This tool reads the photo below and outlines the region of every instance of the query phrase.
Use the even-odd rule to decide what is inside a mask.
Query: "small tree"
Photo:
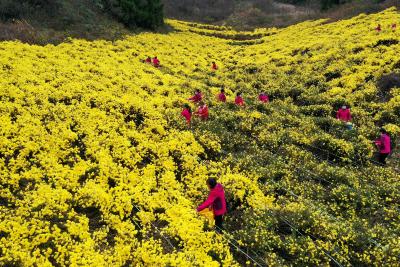
[[[118,0],[118,4],[121,12],[121,18],[124,24],[131,27],[138,26],[140,27],[154,29],[164,24],[163,17],[164,17],[163,10],[163,5],[160,0]]]
[[[339,5],[349,2],[353,1],[351,0],[320,0],[321,4],[321,6],[322,10],[326,10],[336,5]]]

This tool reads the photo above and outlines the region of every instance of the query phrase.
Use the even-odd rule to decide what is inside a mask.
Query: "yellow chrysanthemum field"
[[[384,168],[373,160],[374,142],[382,126],[389,132],[395,147],[400,131],[400,88],[381,91],[378,81],[383,76],[400,70],[400,29],[392,30],[391,25],[400,22],[400,13],[393,8],[378,14],[360,15],[351,19],[332,23],[323,20],[306,22],[283,29],[260,29],[253,32],[237,32],[229,28],[168,20],[173,30],[167,34],[143,33],[114,42],[71,40],[59,45],[36,46],[15,42],[0,42],[0,266],[337,266],[400,266],[399,157],[396,148]],[[208,191],[205,180],[215,176],[225,189],[228,205],[224,234],[217,234],[203,217],[194,210],[207,196]],[[189,129],[181,115],[182,107],[196,88],[203,92],[210,111],[209,121],[195,120]],[[351,107],[355,127],[348,131],[335,117],[337,108],[345,104]],[[238,109],[232,102],[237,91],[242,91],[246,106]],[[158,56],[161,62],[160,69],[142,62],[148,56]],[[218,103],[215,97],[222,87],[227,91],[228,103]],[[257,97],[264,90],[272,100],[267,104],[260,104]],[[218,63],[219,70],[211,71],[211,61]],[[374,29],[379,23],[383,26],[381,33]]]

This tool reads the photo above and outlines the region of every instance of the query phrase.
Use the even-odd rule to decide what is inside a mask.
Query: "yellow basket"
[[[199,215],[200,215],[206,218],[206,219],[211,226],[213,226],[215,222],[214,220],[214,216],[212,208],[207,208],[203,210],[199,212],[198,211]]]

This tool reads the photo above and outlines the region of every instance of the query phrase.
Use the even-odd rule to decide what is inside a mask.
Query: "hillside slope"
[[[57,44],[62,42],[69,38],[76,38],[90,40],[102,39],[109,40],[115,40],[121,38],[123,35],[133,33],[127,29],[112,16],[103,11],[93,0],[63,0],[51,1],[45,7],[39,6],[18,4],[17,0],[13,6],[12,1],[8,1],[0,2],[0,41],[7,40],[19,40],[26,43],[43,45],[48,44]]]
[[[328,18],[334,21],[350,18],[361,13],[375,13],[392,6],[400,7],[400,1],[396,0],[386,0],[380,1],[372,0],[354,1],[348,0],[335,1],[323,0],[243,0],[238,1],[222,0],[209,1],[187,0],[163,0],[165,8],[165,13],[167,17],[176,19],[233,26],[240,29],[252,29],[258,27],[285,27],[290,25],[308,20],[314,20],[322,18]],[[323,2],[337,3],[326,9],[321,9],[324,5]]]
[[[390,86],[383,89],[377,85],[383,75],[400,72],[398,59],[400,34],[389,27],[400,18],[396,9],[390,9],[378,14],[364,15],[330,24],[323,20],[306,22],[283,29],[259,29],[253,32],[237,32],[229,28],[174,21],[167,23],[176,30],[167,34],[141,33],[115,42],[74,40],[55,46],[32,46],[18,42],[0,42],[0,240],[0,266],[241,266],[248,265],[269,266],[397,266],[399,261],[400,240],[398,147],[384,168],[373,161],[373,142],[381,125],[388,130],[395,146],[400,132],[400,89]],[[203,218],[196,214],[195,208],[207,195],[205,180],[215,176],[225,187],[229,211],[225,222],[226,234],[216,234]],[[180,114],[183,105],[196,88],[203,91],[210,109],[210,120],[203,122],[196,119],[189,130]],[[344,104],[351,105],[356,128],[350,131],[334,118],[336,109]],[[146,57],[156,55],[161,60],[162,68],[156,68],[142,62]],[[236,107],[232,102],[237,91],[243,92],[246,108]],[[220,103],[214,98],[222,86],[226,89],[229,103]],[[260,104],[256,98],[262,90],[272,97],[269,104]],[[216,73],[210,70],[210,61],[216,61],[220,67]],[[374,30],[378,23],[383,24],[381,33]]]

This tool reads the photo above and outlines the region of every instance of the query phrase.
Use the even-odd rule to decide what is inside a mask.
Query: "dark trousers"
[[[219,216],[214,216],[215,221],[216,231],[219,233],[221,233],[223,229],[223,215],[217,215]]]
[[[386,158],[387,158],[389,154],[387,153],[379,153],[379,157],[378,160],[382,165],[386,165]]]

